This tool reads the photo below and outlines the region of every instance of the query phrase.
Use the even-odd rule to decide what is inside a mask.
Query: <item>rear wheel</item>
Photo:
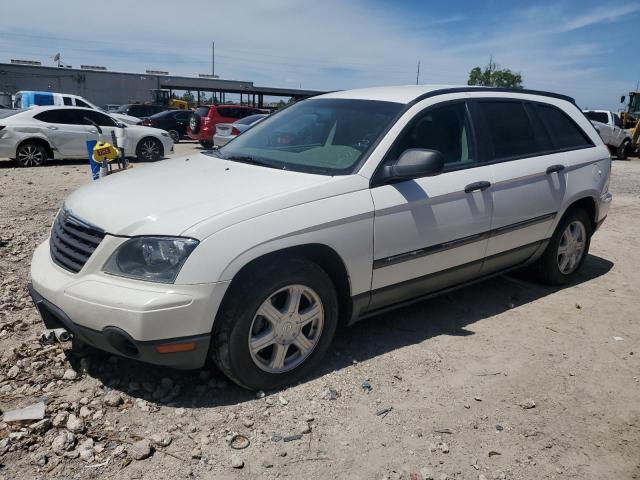
[[[569,283],[581,267],[588,254],[592,232],[591,222],[586,212],[580,207],[567,212],[558,225],[547,247],[535,266],[542,281],[550,285],[561,285]]]
[[[242,387],[250,389],[273,389],[296,381],[317,365],[326,352],[333,338],[338,321],[338,302],[334,286],[325,271],[314,263],[303,259],[288,259],[251,272],[234,285],[223,305],[217,319],[212,342],[212,353],[214,361],[229,378]]]
[[[23,143],[17,148],[15,161],[19,167],[35,167],[44,165],[47,158],[47,152],[44,146],[38,142],[28,141]]]
[[[138,145],[136,151],[136,156],[139,161],[156,161],[160,159],[163,155],[163,147],[161,142],[154,138],[148,137],[141,140]]]

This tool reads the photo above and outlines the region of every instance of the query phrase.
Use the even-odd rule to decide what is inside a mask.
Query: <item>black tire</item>
[[[172,130],[174,129],[170,130],[169,129],[168,133],[174,142],[174,144],[175,144],[179,143],[180,139],[180,133],[176,130]]]
[[[232,381],[244,388],[252,390],[273,389],[293,383],[317,366],[332,342],[338,321],[338,303],[337,296],[333,283],[325,271],[316,264],[306,259],[284,259],[276,262],[265,263],[236,279],[231,286],[215,321],[210,352],[215,363]],[[319,297],[324,315],[322,327],[319,331],[316,343],[306,358],[299,364],[288,371],[275,373],[269,372],[258,366],[249,346],[252,330],[258,309],[277,292],[286,287],[300,285],[310,289]],[[287,354],[300,355],[296,348],[288,348]],[[273,347],[265,347],[274,349],[278,346],[274,342]],[[275,357],[275,349],[271,354]]]
[[[20,167],[34,167],[43,166],[47,158],[47,150],[40,142],[34,141],[26,141],[19,145],[16,151],[15,163]]]
[[[151,137],[144,137],[138,144],[136,150],[136,156],[137,160],[142,161],[148,161],[152,162],[156,161],[160,159],[164,156],[164,152],[162,143],[158,139]]]
[[[622,143],[618,148],[616,152],[616,157],[621,160],[626,160],[630,152],[630,147],[631,143],[629,139],[625,139]]]
[[[201,117],[197,113],[193,113],[195,114],[192,114],[189,121],[189,125],[192,133],[194,134],[198,134],[200,130],[201,122]]]
[[[564,285],[570,282],[575,276],[580,269],[588,254],[592,232],[592,223],[587,213],[581,208],[574,208],[565,213],[558,225],[548,245],[542,255],[533,266],[539,278],[542,282],[553,286]],[[559,257],[560,255],[559,250],[565,231],[569,225],[575,222],[579,222],[582,226],[585,237],[582,252],[574,267],[570,271],[564,272],[561,270]]]
[[[213,144],[212,142],[204,141],[199,141],[200,145],[205,149],[209,149],[213,148]]]

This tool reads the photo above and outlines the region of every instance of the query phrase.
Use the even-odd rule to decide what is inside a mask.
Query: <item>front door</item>
[[[374,237],[374,258],[372,280],[371,310],[446,288],[472,278],[479,274],[487,246],[487,235],[490,228],[492,214],[491,167],[478,162],[467,107],[464,100],[433,106],[419,113],[412,119],[390,151],[384,162],[394,162],[404,150],[411,148],[439,150],[445,158],[445,169],[440,175],[375,187],[371,189],[375,210]]]

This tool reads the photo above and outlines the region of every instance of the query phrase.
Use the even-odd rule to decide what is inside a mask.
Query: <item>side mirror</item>
[[[626,98],[626,96],[624,95],[622,95],[620,101],[620,103],[624,103]]]
[[[444,157],[439,151],[426,149],[408,149],[403,152],[394,164],[385,166],[382,173],[384,181],[399,181],[438,175],[443,170],[444,164]]]

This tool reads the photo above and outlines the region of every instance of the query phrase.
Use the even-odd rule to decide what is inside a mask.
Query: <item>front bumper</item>
[[[202,367],[206,363],[210,341],[210,334],[155,341],[136,341],[123,330],[115,326],[107,327],[100,332],[74,323],[61,309],[44,298],[29,283],[28,287],[29,292],[42,318],[43,322],[48,329],[64,328],[76,338],[98,349],[118,355],[148,363],[182,369],[193,369]],[[184,349],[186,345],[190,350],[165,353],[161,353],[160,349]]]
[[[227,286],[227,282],[187,285],[159,284],[128,279],[105,274],[101,270],[108,257],[124,239],[107,235],[79,273],[73,274],[54,263],[49,252],[49,241],[45,241],[35,251],[31,267],[32,295],[46,323],[48,317],[52,317],[65,328],[84,341],[100,349],[150,363],[181,368],[196,368],[204,364],[207,354],[210,334],[215,316]],[[159,353],[157,347],[161,345],[196,342],[193,350],[176,353]],[[137,347],[130,350],[127,345]]]

